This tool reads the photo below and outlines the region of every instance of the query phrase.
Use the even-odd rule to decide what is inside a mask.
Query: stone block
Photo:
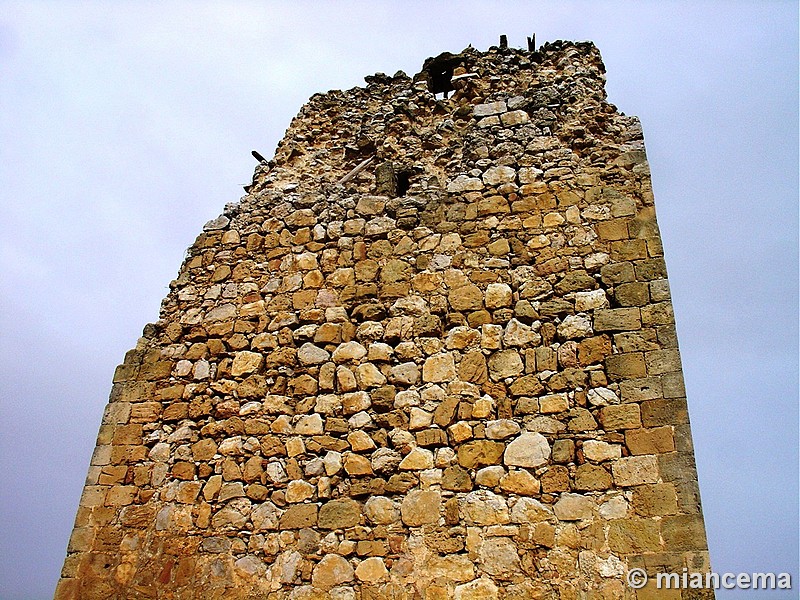
[[[652,428],[632,429],[625,431],[625,439],[626,445],[632,455],[658,454],[676,451],[673,433],[673,429],[670,425]]]
[[[707,550],[706,537],[702,517],[699,515],[677,515],[675,516],[666,516],[661,522],[661,534],[666,547],[674,551],[698,551]]]
[[[620,308],[616,309],[599,309],[595,311],[594,318],[594,329],[599,332],[610,331],[624,331],[640,329],[642,322],[640,312],[638,308]]]
[[[322,505],[319,510],[318,517],[318,524],[321,529],[344,529],[355,526],[359,524],[362,512],[362,508],[360,503],[351,499],[346,498],[342,499],[333,500]]]
[[[440,492],[433,490],[417,490],[408,493],[403,501],[401,505],[401,518],[406,525],[412,527],[416,527],[431,523],[435,523],[439,520],[442,501]]]
[[[659,525],[657,521],[646,519],[618,519],[610,523],[608,534],[608,545],[611,550],[622,555],[640,554],[647,552],[655,552],[661,549]]]
[[[460,445],[457,452],[458,462],[461,466],[470,469],[477,468],[499,464],[500,458],[503,454],[506,447],[503,443],[486,440],[476,440]]]
[[[633,488],[633,493],[631,504],[636,513],[644,517],[651,517],[673,515],[678,512],[677,495],[675,486],[671,484],[652,484],[638,486]]]
[[[625,487],[647,484],[657,483],[659,478],[659,471],[657,458],[652,455],[645,455],[641,456],[634,456],[622,458],[612,464],[612,470],[614,483],[618,486]]]
[[[612,405],[603,407],[599,414],[599,421],[603,428],[608,431],[624,429],[635,429],[641,427],[641,416],[639,404],[620,404],[618,405]]]
[[[315,526],[317,524],[318,504],[299,504],[290,507],[280,516],[279,525],[281,529],[298,529]]]
[[[647,372],[644,355],[641,353],[625,353],[608,356],[605,361],[606,371],[610,380],[615,381],[623,379],[640,378],[646,376]]]

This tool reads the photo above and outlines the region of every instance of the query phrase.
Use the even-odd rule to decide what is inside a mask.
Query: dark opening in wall
[[[462,59],[456,55],[446,52],[436,57],[428,58],[423,65],[423,71],[429,76],[427,77],[429,90],[434,94],[443,93],[446,98],[448,93],[455,89],[452,85],[451,80],[455,68],[461,63]]]
[[[406,170],[401,170],[396,175],[397,179],[396,190],[398,198],[405,196],[410,186],[410,171]]]

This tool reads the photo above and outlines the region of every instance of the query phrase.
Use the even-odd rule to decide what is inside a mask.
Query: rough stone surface
[[[352,567],[348,561],[344,558],[335,554],[328,554],[321,559],[314,569],[312,577],[312,584],[316,587],[322,590],[328,590],[338,585],[352,581],[354,577],[354,572]]]
[[[532,468],[547,463],[551,452],[547,439],[540,433],[525,432],[508,444],[505,450],[503,461],[506,465]]]
[[[440,507],[441,503],[441,496],[439,492],[432,490],[417,490],[409,493],[404,500],[401,506],[401,514],[403,522],[409,526],[414,527],[437,522],[439,518]]]
[[[532,52],[503,47],[443,56],[416,76],[375,74],[361,88],[317,94],[301,109],[271,161],[259,164],[242,200],[205,226],[189,250],[158,317],[117,368],[56,595],[57,600],[152,598],[206,598],[286,600],[627,598],[624,575],[633,566],[691,570],[708,562],[672,311],[640,123],[606,102],[603,63],[592,43],[555,42]],[[453,73],[452,91],[437,98],[427,86],[432,74]]]

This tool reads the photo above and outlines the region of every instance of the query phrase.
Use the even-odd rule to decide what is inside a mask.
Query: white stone
[[[343,465],[341,453],[333,451],[328,451],[323,459],[325,470],[328,476],[332,476],[336,474],[341,470]]]
[[[336,323],[340,323],[349,321],[346,309],[344,307],[336,306],[334,307],[329,307],[325,309],[325,318],[327,322]]]
[[[483,117],[500,114],[507,110],[507,106],[505,101],[498,101],[476,105],[473,108],[473,115],[476,117]]]
[[[421,316],[429,312],[428,302],[423,297],[415,295],[410,295],[398,299],[392,306],[389,311],[391,316],[409,315],[414,316]]]
[[[204,380],[209,378],[211,374],[211,366],[209,362],[205,360],[199,360],[194,364],[193,371],[193,376],[194,380]]]
[[[214,219],[209,221],[204,224],[203,228],[205,231],[209,231],[225,229],[230,223],[230,219],[224,215],[220,215]]]
[[[619,486],[632,486],[653,483],[657,483],[659,478],[657,457],[654,455],[642,455],[640,456],[632,456],[621,458],[612,464],[612,471],[614,483]]]
[[[433,418],[433,414],[417,407],[412,407],[410,412],[409,429],[414,430],[427,428],[431,425]]]
[[[554,506],[554,510],[556,517],[560,520],[565,521],[582,520],[591,518],[595,503],[591,498],[580,494],[568,493],[564,493]]]
[[[395,408],[401,409],[418,406],[420,405],[420,394],[415,390],[404,390],[396,393],[394,403]]]
[[[539,433],[529,432],[524,432],[507,446],[504,455],[504,464],[511,466],[518,466],[531,468],[539,466],[546,463],[550,456],[550,447],[545,437]]]
[[[387,525],[398,522],[400,518],[400,508],[398,504],[389,498],[381,496],[373,496],[368,499],[364,506],[364,512],[368,519],[373,523],[381,525]]]
[[[575,293],[575,308],[577,312],[583,312],[600,308],[606,308],[609,304],[605,290],[601,289],[589,291],[580,291]]]
[[[342,409],[342,401],[340,396],[332,394],[322,394],[317,397],[315,405],[315,411],[322,414],[336,414]]]
[[[391,360],[392,355],[394,351],[393,351],[392,347],[385,343],[379,342],[373,342],[368,349],[368,359],[371,361],[387,361]]]
[[[469,177],[465,175],[459,175],[447,185],[447,192],[454,193],[461,193],[467,191],[478,191],[483,189],[484,185],[480,178],[473,177]]]
[[[501,478],[505,475],[506,471],[502,466],[496,465],[481,468],[476,474],[475,479],[475,484],[492,488],[499,485]]]
[[[595,221],[611,219],[611,209],[607,206],[595,205],[591,205],[582,211],[582,216],[586,219]]]
[[[165,462],[169,459],[170,445],[167,443],[162,442],[157,444],[150,450],[149,455],[150,459],[156,462]]]
[[[524,363],[518,352],[513,350],[502,350],[492,354],[489,358],[488,363],[489,372],[492,379],[497,380],[509,377],[516,377],[522,374],[524,370]]]
[[[362,341],[374,341],[382,338],[384,334],[384,327],[380,322],[370,321],[359,324],[356,333],[356,337]]]
[[[393,383],[397,383],[403,385],[414,385],[419,381],[420,375],[419,367],[413,362],[406,362],[392,367],[390,373],[390,379]]]
[[[536,523],[550,520],[553,516],[553,509],[535,499],[527,497],[520,497],[513,506],[511,512],[511,519],[513,523]]]
[[[519,125],[527,123],[531,120],[529,116],[524,110],[515,110],[499,115],[503,125],[510,126]]]
[[[624,518],[627,514],[628,504],[623,495],[618,495],[611,498],[607,501],[601,504],[598,511],[603,518],[608,520]]]
[[[506,347],[518,347],[530,344],[538,345],[541,341],[541,336],[529,326],[521,322],[516,319],[512,318],[507,325],[503,337],[503,342]]]
[[[446,447],[438,448],[435,452],[435,459],[434,457],[435,466],[441,469],[451,465],[456,461],[456,453],[452,448]]]
[[[488,309],[492,309],[511,306],[513,299],[513,295],[511,287],[504,283],[492,283],[487,286],[485,297],[485,305]]]
[[[191,373],[192,367],[192,362],[188,360],[181,360],[176,363],[173,373],[178,377],[184,377]]]
[[[468,493],[461,504],[461,513],[467,525],[487,526],[501,524],[505,524],[510,522],[510,516],[506,502],[504,498],[488,490],[479,490]]]
[[[521,184],[529,184],[542,180],[543,170],[533,167],[523,167],[519,169],[518,176]]]
[[[614,391],[604,387],[596,388],[590,389],[587,394],[587,399],[589,403],[595,406],[605,406],[611,404],[620,404],[620,399]]]
[[[261,402],[254,401],[250,401],[242,405],[239,411],[239,416],[245,416],[253,414],[260,412],[262,406]]]
[[[340,363],[355,360],[359,360],[367,355],[367,350],[359,342],[351,341],[339,345],[333,353],[332,357],[335,362]]]
[[[340,364],[336,369],[336,382],[337,382],[339,391],[344,392],[351,392],[357,389],[357,382],[354,373],[348,368]]]
[[[302,415],[295,426],[295,433],[302,435],[320,435],[324,432],[323,421],[322,417],[318,414],[311,415]]]
[[[277,530],[280,517],[282,511],[276,507],[271,501],[265,501],[258,505],[250,514],[250,519],[255,530]]]
[[[452,261],[452,257],[448,255],[438,254],[434,254],[429,264],[429,269],[433,271],[437,271],[442,270],[447,268],[451,265]]]
[[[383,216],[381,217],[377,217],[367,222],[365,226],[364,233],[367,236],[375,236],[387,233],[395,229],[395,220],[389,217]]]
[[[516,171],[512,167],[504,166],[494,166],[496,167],[491,167],[485,171],[482,177],[485,184],[495,186],[501,185],[504,183],[514,182],[516,178]]]
[[[353,414],[367,410],[371,405],[371,399],[368,393],[364,391],[360,391],[358,392],[346,393],[342,395],[343,410],[345,414]]]
[[[479,553],[480,560],[483,568],[488,574],[505,579],[520,571],[520,564],[519,555],[516,544],[510,539],[503,537],[488,537],[481,545]]]
[[[626,565],[619,558],[614,555],[610,555],[607,559],[604,560],[597,557],[597,570],[601,577],[608,578],[620,578],[626,573]]]
[[[269,463],[266,468],[267,477],[274,483],[282,483],[287,481],[288,477],[283,465],[280,462],[274,461]]]
[[[504,439],[517,434],[520,430],[519,424],[515,421],[508,419],[499,419],[501,420],[487,421],[485,428],[485,434],[488,439]]]
[[[399,452],[383,447],[385,448],[379,448],[371,455],[371,464],[374,471],[385,473],[394,473],[400,463],[402,458]]]
[[[595,269],[600,267],[608,263],[610,258],[609,254],[600,252],[601,253],[594,253],[586,256],[584,260],[584,266],[588,269]]]
[[[243,453],[243,442],[241,436],[234,436],[223,440],[218,447],[218,453],[225,455],[239,455]]]
[[[583,444],[583,450],[584,456],[590,460],[597,462],[601,462],[607,460],[614,460],[621,457],[621,446],[618,444],[611,444],[597,440],[586,440]]]
[[[592,336],[593,332],[591,319],[584,315],[579,314],[575,315],[568,315],[558,327],[558,333],[565,339],[577,339]]]
[[[367,411],[362,411],[355,414],[347,420],[350,428],[355,429],[360,429],[368,427],[373,425],[373,420]]]
[[[299,567],[302,562],[302,555],[296,551],[283,551],[278,557],[272,567],[271,573],[278,578],[281,583],[291,583],[295,578]]]
[[[311,343],[307,342],[301,346],[297,353],[298,359],[303,365],[314,365],[323,363],[328,361],[330,354],[323,349]]]

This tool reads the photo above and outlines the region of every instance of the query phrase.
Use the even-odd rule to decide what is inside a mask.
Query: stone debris
[[[118,367],[56,595],[57,599],[155,598],[376,599],[627,598],[624,575],[629,568],[703,571],[708,563],[674,324],[641,127],[606,101],[601,56],[591,43],[555,42],[533,52],[503,48],[440,55],[416,76],[375,74],[365,87],[314,95],[293,120],[272,161],[261,161],[243,199],[203,227],[162,304],[161,314]]]

